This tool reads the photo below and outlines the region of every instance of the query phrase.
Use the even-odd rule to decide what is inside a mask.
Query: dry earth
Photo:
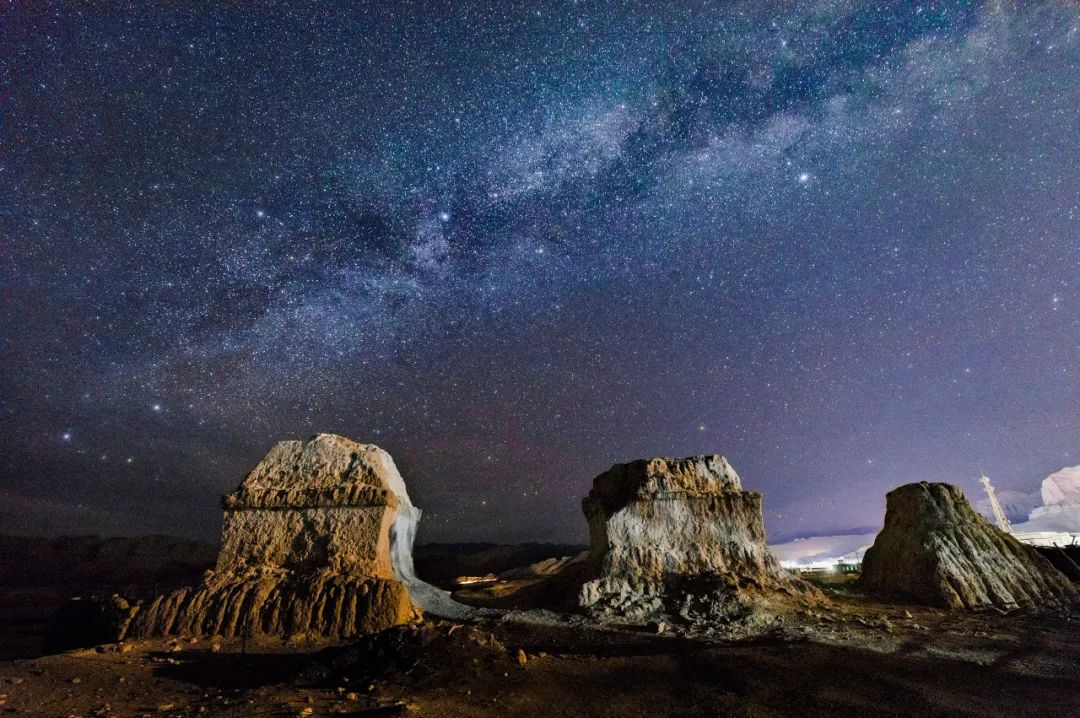
[[[519,612],[466,625],[443,622],[393,630],[362,645],[327,649],[277,642],[251,646],[243,656],[240,641],[145,641],[0,664],[1,712],[34,716],[298,716],[302,715],[409,716],[883,716],[1080,716],[1080,631],[1077,617],[965,613],[874,602],[850,593],[834,593],[831,609],[807,609],[789,619],[783,629],[751,640],[728,641],[587,625],[579,618],[566,621],[538,612]]]

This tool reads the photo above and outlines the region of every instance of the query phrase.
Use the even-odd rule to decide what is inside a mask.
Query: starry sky
[[[887,489],[913,480],[950,481],[977,498],[980,469],[1002,489],[1032,491],[1050,471],[1080,462],[1080,6],[1071,2],[569,2],[57,3],[3,0],[0,11],[0,531],[22,533],[169,533],[214,539],[221,521],[218,501],[277,440],[330,431],[382,446],[393,455],[423,516],[418,541],[583,541],[587,533],[579,504],[595,475],[617,461],[722,452],[763,500],[771,539],[880,525]]]

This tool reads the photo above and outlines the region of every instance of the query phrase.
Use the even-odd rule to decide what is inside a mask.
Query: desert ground
[[[1080,624],[1077,616],[954,612],[912,605],[885,604],[864,598],[848,584],[825,588],[830,605],[797,610],[772,632],[741,640],[685,635],[675,626],[662,631],[586,623],[583,618],[538,611],[509,611],[462,624],[432,620],[331,647],[266,639],[249,641],[184,638],[125,642],[0,663],[0,710],[12,716],[295,716],[318,715],[391,716],[802,716],[806,715],[969,716],[1080,716]]]

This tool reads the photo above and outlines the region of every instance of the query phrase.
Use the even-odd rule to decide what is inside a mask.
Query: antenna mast
[[[992,485],[988,476],[982,474],[979,480],[985,491],[988,497],[994,518],[998,528],[1007,533],[1012,533],[1012,528],[997,498],[995,489]]]

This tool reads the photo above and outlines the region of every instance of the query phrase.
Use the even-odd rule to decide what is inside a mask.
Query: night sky
[[[770,537],[879,526],[888,488],[916,480],[953,481],[977,499],[980,469],[1002,489],[1032,491],[1050,471],[1080,462],[1080,6],[1072,2],[719,2],[127,3],[5,2],[0,14],[0,531],[22,533],[167,533],[216,538],[220,500],[276,440],[327,431],[380,445],[392,453],[423,516],[418,541],[582,541],[587,534],[579,503],[595,475],[617,461],[657,455],[724,454],[763,500]]]

